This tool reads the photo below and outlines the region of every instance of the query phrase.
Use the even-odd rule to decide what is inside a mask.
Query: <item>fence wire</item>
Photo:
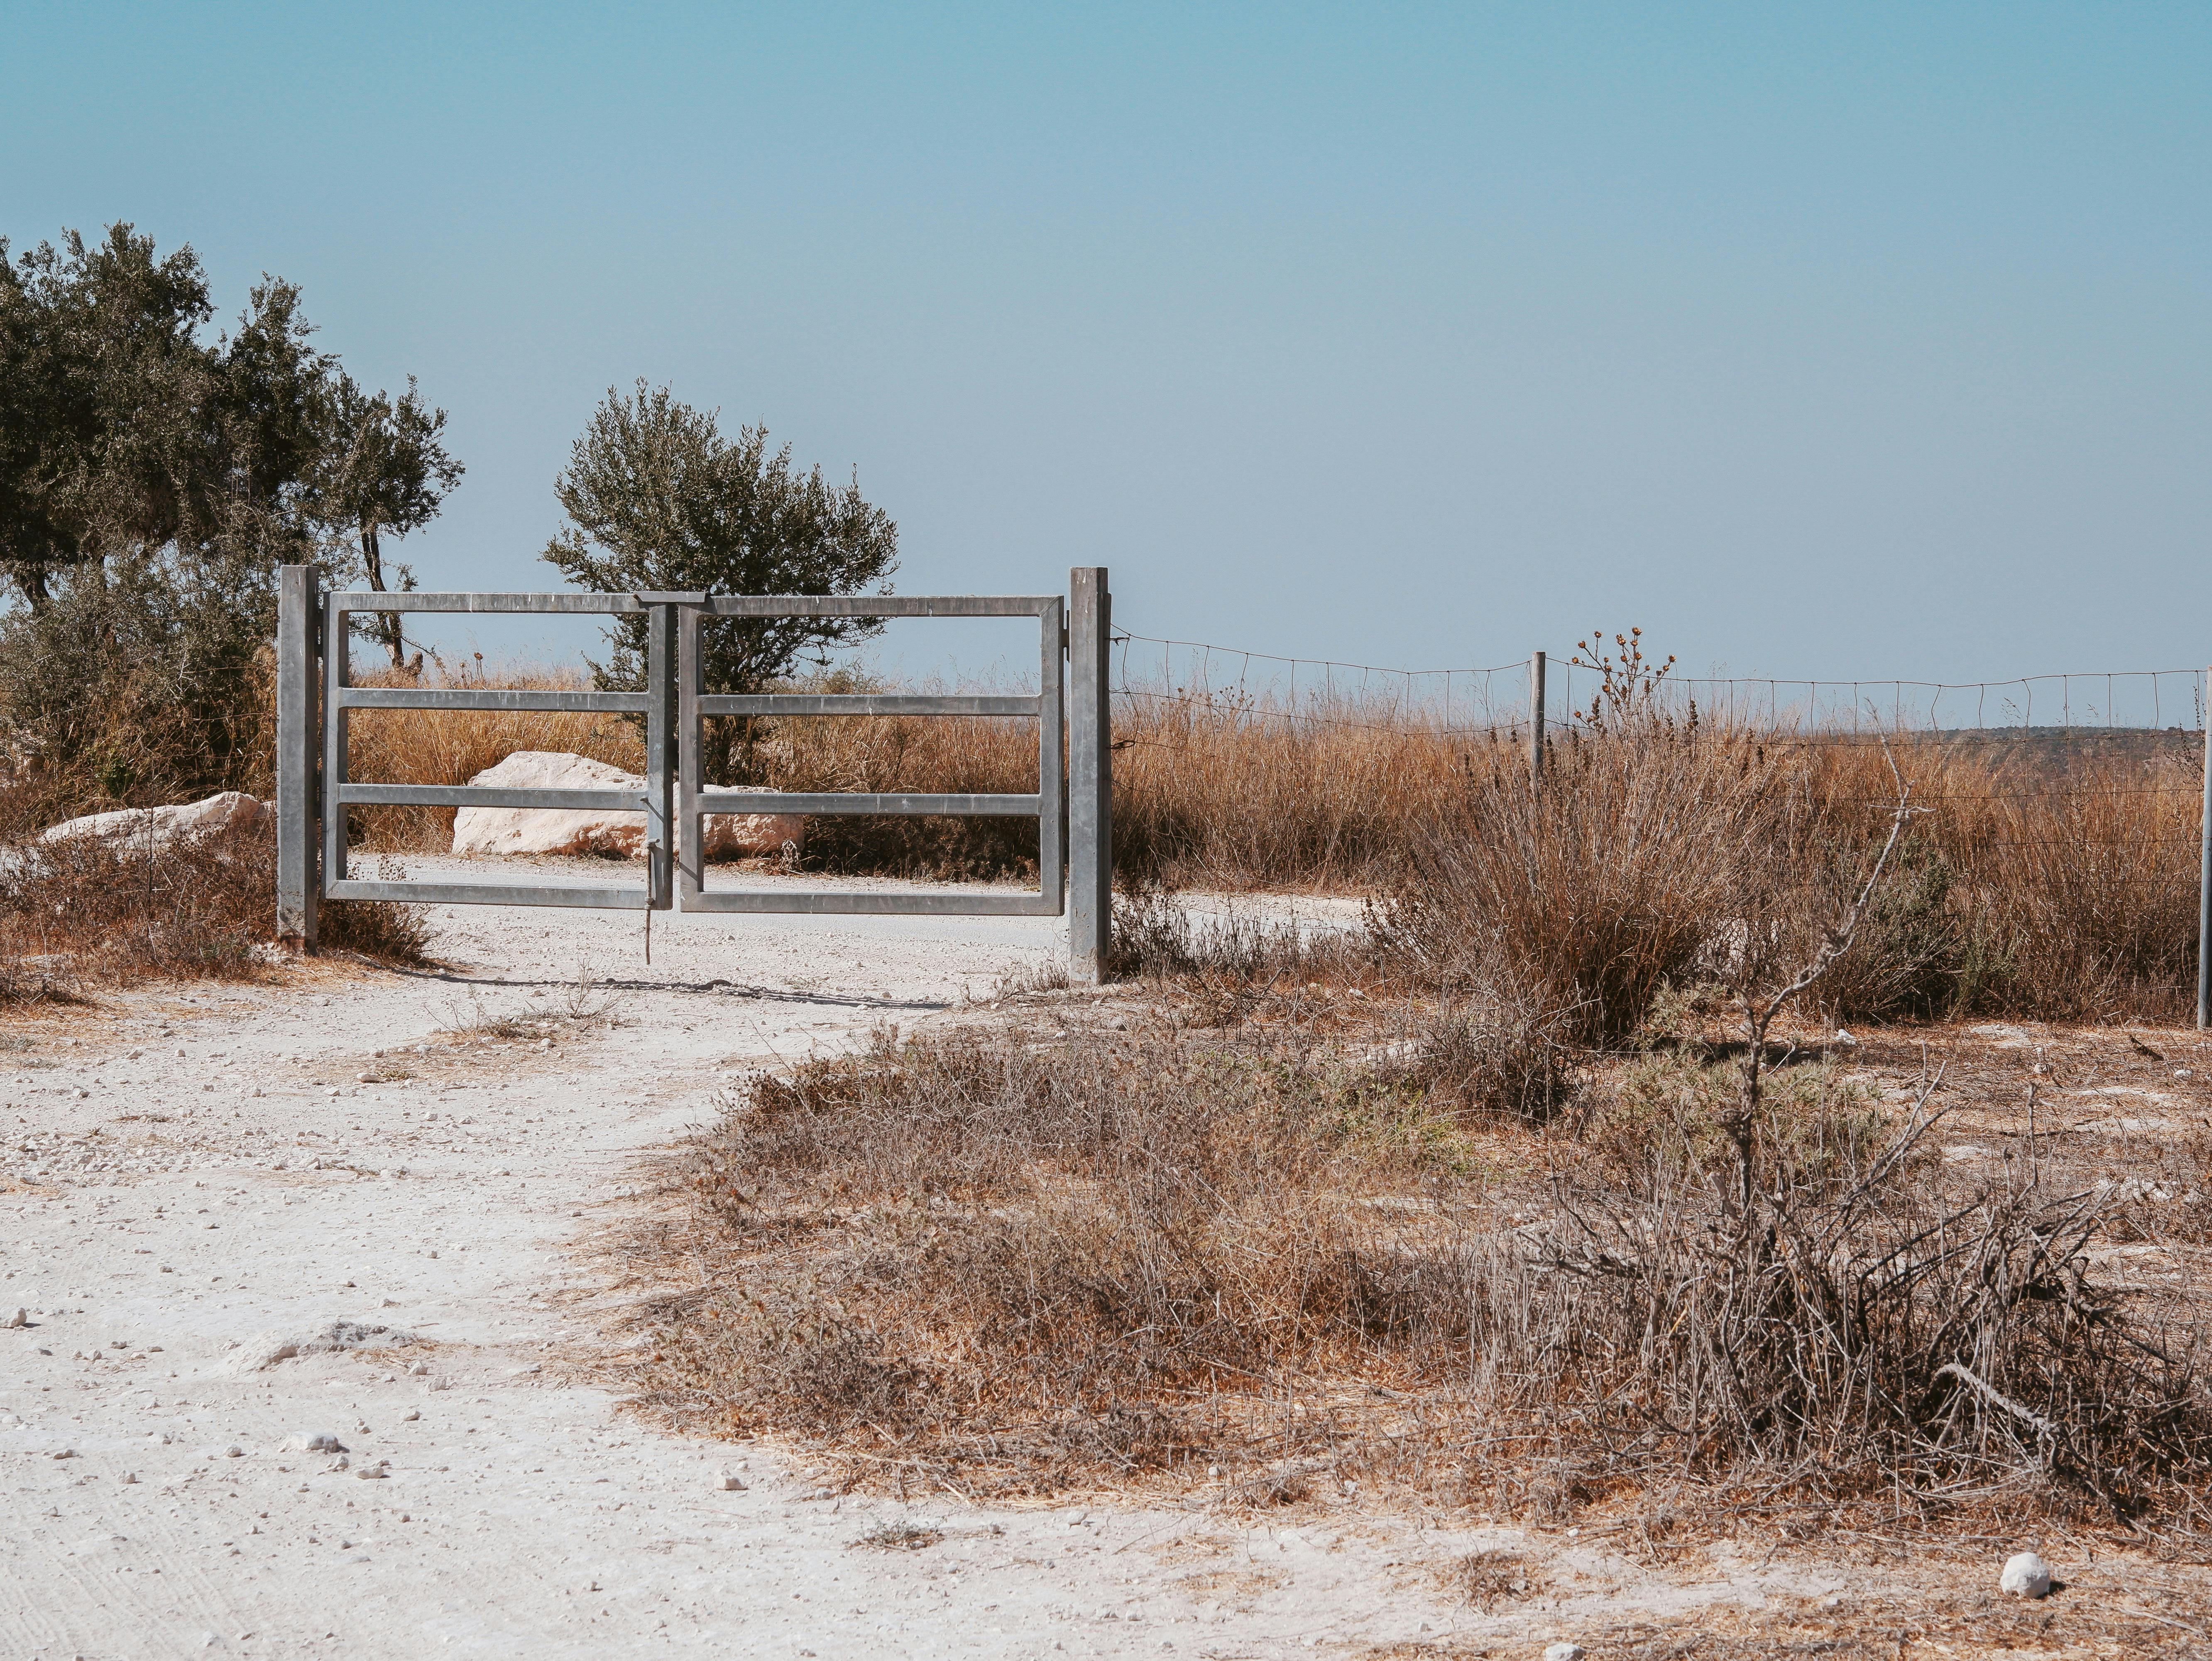
[[[2033,675],[1990,682],[1684,677],[1645,671],[1635,690],[1639,697],[1675,716],[1751,729],[1768,746],[1873,745],[1893,739],[1942,747],[2008,746],[2054,763],[2021,789],[1937,790],[1942,802],[2032,804],[2151,797],[2194,802],[2201,788],[2192,777],[2156,782],[2066,782],[2064,763],[2085,746],[2093,753],[2118,743],[2130,757],[2153,756],[2180,739],[2193,751],[2205,727],[2204,673],[2195,670],[2142,670]],[[1278,655],[1220,645],[1116,632],[1109,694],[1125,710],[1156,718],[1133,721],[1116,747],[1187,748],[1187,742],[1155,734],[1190,717],[1285,734],[1366,733],[1470,748],[1478,744],[1525,744],[1530,733],[1532,667],[1527,661],[1483,668],[1415,670]],[[1599,667],[1570,654],[1547,655],[1544,717],[1547,737],[1570,743],[1602,722],[1608,679]],[[2029,849],[2078,847],[2078,843],[2033,837],[1986,842],[1984,847]],[[1830,800],[1889,812],[1894,797],[1867,794]],[[2197,844],[2194,835],[2134,838],[2135,846]],[[1616,665],[1610,684],[1615,693],[1628,687]]]
[[[1994,681],[1951,683],[1892,678],[1846,679],[1688,677],[1644,671],[1639,690],[1665,707],[1759,728],[1801,742],[1845,742],[1909,734],[1964,742],[2043,733],[2201,733],[2204,730],[2203,672],[2194,668],[2040,674]],[[1285,724],[1372,731],[1425,727],[1441,737],[1525,734],[1531,717],[1531,666],[1528,661],[1479,668],[1409,669],[1285,656],[1217,644],[1116,632],[1113,694],[1126,700],[1189,707]],[[1544,717],[1549,732],[1587,729],[1590,710],[1574,689],[1596,698],[1604,680],[1597,666],[1566,654],[1548,655]]]

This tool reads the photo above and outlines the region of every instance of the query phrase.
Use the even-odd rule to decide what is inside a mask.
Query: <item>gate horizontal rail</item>
[[[650,615],[655,608],[645,596],[608,593],[443,593],[340,591],[322,599],[324,714],[323,797],[337,810],[325,812],[320,898],[461,904],[514,904],[639,910],[665,907],[670,887],[665,766],[657,787],[651,766],[643,791],[356,782],[346,778],[349,716],[356,709],[428,709],[501,712],[568,711],[647,715],[648,727],[666,723],[650,688],[642,692],[471,688],[359,688],[349,685],[349,617],[356,611],[489,614]],[[348,877],[347,806],[395,805],[642,812],[647,818],[648,854],[642,886],[578,884],[495,884]],[[660,753],[648,733],[648,757]]]
[[[1062,596],[699,596],[679,608],[678,654],[677,882],[680,908],[688,912],[1063,916],[1066,830],[1062,719],[1065,655],[1069,643]],[[835,815],[1035,817],[1039,830],[1038,887],[1025,893],[850,894],[706,888],[702,821],[710,813]],[[703,630],[711,619],[793,618],[1034,618],[1039,627],[1040,692],[1028,695],[713,694],[703,689]],[[825,718],[891,715],[1030,718],[1038,723],[1038,790],[1030,794],[738,791],[710,788],[702,780],[703,721],[714,715]]]
[[[1069,916],[1071,967],[1080,978],[1104,979],[1110,929],[1110,751],[1105,703],[1110,601],[1103,568],[1078,568],[1062,596],[864,596],[319,592],[312,568],[284,567],[281,575],[278,715],[279,936],[295,949],[313,950],[319,900],[569,906],[690,912],[1024,916]],[[717,618],[1035,618],[1041,631],[1038,694],[709,694],[702,685],[702,628]],[[805,892],[706,888],[702,844],[708,814],[1035,817],[1039,827],[1038,888],[1025,892]],[[701,775],[705,720],[731,716],[791,718],[917,716],[1030,719],[1038,722],[1038,788],[1032,793],[771,792],[708,787]],[[355,709],[598,712],[647,717],[647,772],[642,791],[353,782],[345,778],[349,718]],[[483,688],[356,687],[349,684],[348,618],[354,612],[643,616],[647,636],[646,691],[629,692]],[[641,886],[350,879],[347,870],[346,808],[375,805],[643,812],[647,835],[647,878]]]

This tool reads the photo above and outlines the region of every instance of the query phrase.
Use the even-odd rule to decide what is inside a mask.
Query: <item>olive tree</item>
[[[746,425],[726,438],[714,412],[696,410],[641,380],[629,397],[611,388],[574,445],[555,491],[568,521],[544,552],[568,581],[592,592],[702,591],[717,594],[849,594],[881,584],[896,564],[896,526],[888,514],[863,499],[856,481],[833,486],[817,466],[802,472],[793,465],[790,446],[771,450],[766,429]],[[804,657],[868,637],[882,626],[871,619],[783,618],[715,619],[702,637],[702,680],[709,693],[745,693],[790,675]],[[597,685],[608,690],[637,690],[645,684],[645,619],[629,616],[611,620],[608,660],[592,665]],[[736,734],[725,729],[712,738],[709,772],[725,777]]]

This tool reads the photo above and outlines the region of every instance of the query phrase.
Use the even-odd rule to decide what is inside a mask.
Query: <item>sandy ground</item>
[[[679,1651],[750,1656],[1253,1656],[1364,1652],[1529,1655],[1641,1608],[1679,1617],[1702,1606],[1816,1608],[1854,1577],[1714,1555],[1664,1577],[1565,1536],[1543,1542],[1553,1590],[1493,1616],[1470,1609],[1438,1577],[1475,1547],[1530,1545],[1519,1533],[1357,1511],[1286,1527],[1190,1507],[986,1508],[830,1495],[798,1459],[765,1446],[688,1440],[649,1429],[582,1376],[617,1339],[593,1242],[628,1203],[645,1157],[704,1121],[736,1070],[855,1039],[874,1024],[960,1018],[964,1001],[1058,954],[1057,923],[990,919],[656,918],[649,968],[636,914],[472,908],[438,913],[443,973],[400,974],[324,963],[280,970],[267,984],[117,995],[95,1008],[0,1028],[0,1318],[24,1308],[26,1325],[0,1331],[0,1657],[617,1655]],[[942,1531],[924,1550],[871,1548],[866,1536],[897,1523]],[[501,1038],[488,1021],[536,1023]]]

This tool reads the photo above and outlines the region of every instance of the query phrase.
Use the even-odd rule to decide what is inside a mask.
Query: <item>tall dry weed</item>
[[[1661,985],[1685,977],[1732,926],[1741,928],[1748,874],[1779,853],[1781,794],[1771,764],[1741,739],[1681,732],[1650,724],[1554,747],[1540,786],[1522,769],[1497,764],[1463,775],[1462,786],[1413,842],[1395,892],[1387,933],[1396,959],[1421,980],[1453,990],[1509,984],[1566,1021],[1572,1036],[1587,1043],[1613,1043],[1633,1032]]]

